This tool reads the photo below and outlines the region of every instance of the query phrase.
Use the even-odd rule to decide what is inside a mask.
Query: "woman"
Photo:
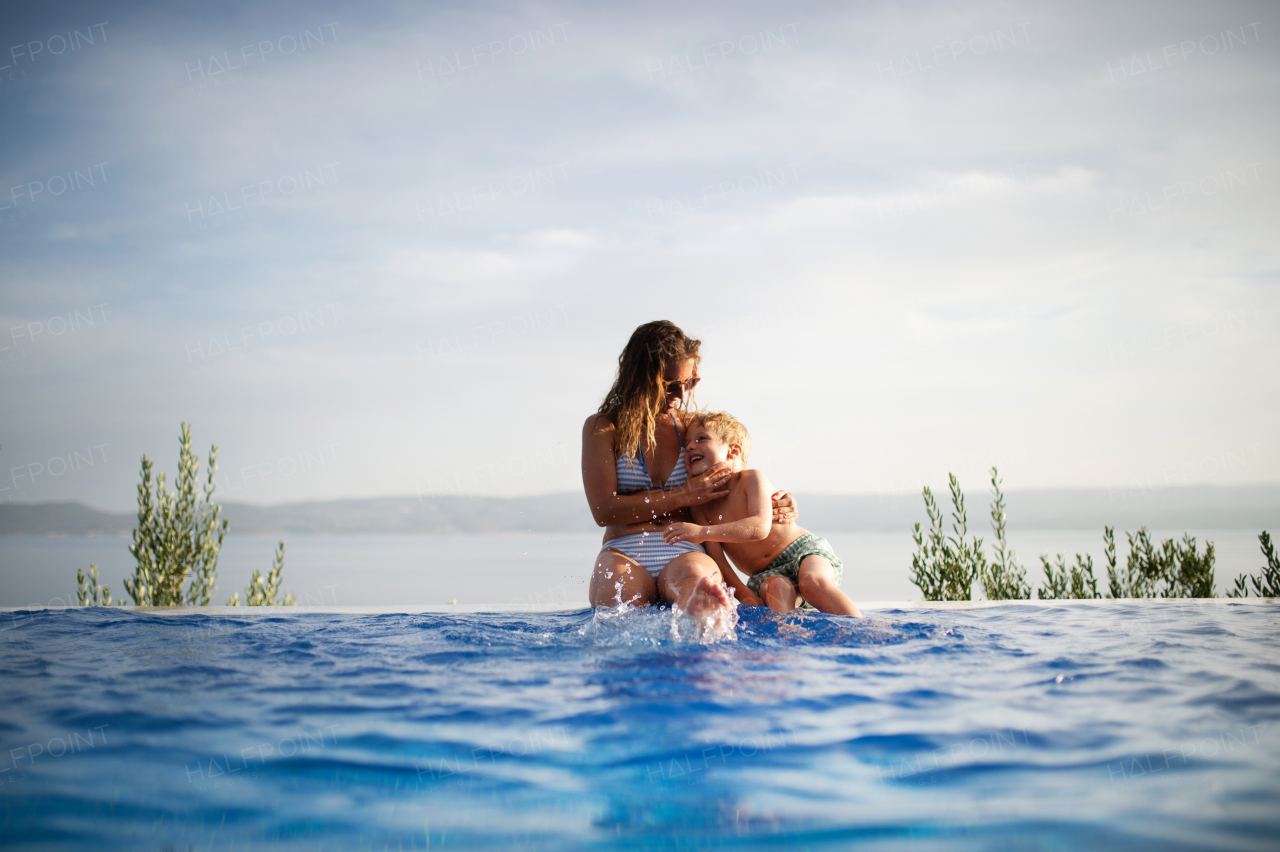
[[[685,412],[696,384],[700,342],[689,338],[670,321],[654,321],[638,327],[621,353],[616,380],[597,413],[587,418],[583,430],[582,470],[585,491],[597,524],[605,527],[604,546],[597,558],[589,589],[591,606],[646,605],[669,601],[695,616],[706,618],[735,604],[721,585],[720,570],[699,543],[664,544],[661,531],[674,520],[689,520],[686,507],[723,496],[730,472],[728,464],[720,464],[698,476],[688,477],[684,459]],[[785,491],[774,494],[774,521],[795,520],[794,500]],[[758,599],[740,601],[760,605]]]

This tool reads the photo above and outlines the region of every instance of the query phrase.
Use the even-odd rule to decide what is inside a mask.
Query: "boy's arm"
[[[759,606],[763,605],[761,599],[751,591],[741,579],[730,564],[719,542],[708,542],[705,547],[707,553],[717,564],[725,583],[733,589],[736,598],[740,604]]]
[[[744,489],[747,502],[747,513],[744,517],[727,522],[710,525],[683,523],[672,523],[664,532],[664,539],[668,544],[681,541],[702,542],[745,543],[763,540],[768,537],[772,522],[771,488],[768,479],[760,470],[743,471],[739,484]],[[715,507],[704,507],[705,515],[719,517]]]

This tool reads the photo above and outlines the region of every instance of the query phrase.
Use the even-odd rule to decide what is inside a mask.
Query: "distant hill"
[[[29,504],[9,502],[0,504],[0,535],[112,534],[122,532],[128,532],[133,528],[135,516],[107,513],[96,510],[77,502],[38,503]]]
[[[398,497],[294,503],[269,506],[224,502],[223,510],[233,533],[398,534],[564,532],[597,530],[582,494],[575,492],[516,498],[455,496],[426,498]],[[1268,529],[1280,534],[1280,485],[1169,488],[1140,493],[1101,489],[1049,489],[1007,493],[1008,523],[1013,530],[1099,529],[1108,524],[1122,531],[1145,526],[1154,529]],[[803,525],[815,531],[909,531],[913,523],[926,521],[919,493],[874,495],[797,495]],[[77,502],[28,504],[0,502],[0,535],[128,534],[134,525],[135,515],[100,512]],[[970,530],[989,535],[988,493],[974,490],[966,495]],[[949,513],[946,494],[938,494],[939,506]]]
[[[1164,530],[1219,529],[1280,530],[1280,484],[1251,486],[1167,488],[1142,492],[1101,489],[1049,489],[1005,492],[1008,528],[1015,530],[1101,529],[1111,525],[1119,531],[1133,531],[1143,526]],[[815,531],[830,530],[852,531],[909,530],[914,523],[928,523],[921,493],[908,494],[862,495],[797,495],[802,525]],[[969,529],[981,536],[990,536],[990,493],[986,489],[965,492]],[[945,490],[934,495],[950,529],[950,499]]]
[[[400,534],[589,531],[596,529],[582,494],[551,494],[534,498],[497,498],[458,496],[426,498],[381,498],[294,503],[265,506],[226,502],[221,505],[231,531],[242,533],[270,533],[287,532],[327,534],[378,533]],[[0,503],[0,535],[28,535],[126,533],[134,528],[137,515],[101,512],[76,502],[32,504]]]

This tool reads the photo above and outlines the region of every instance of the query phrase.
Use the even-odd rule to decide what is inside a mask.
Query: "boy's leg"
[[[598,555],[589,586],[589,601],[592,606],[616,606],[625,602],[637,607],[658,603],[658,594],[655,580],[640,564],[617,551],[605,548]]]
[[[801,561],[799,572],[799,592],[808,603],[824,613],[861,616],[860,612],[855,604],[837,585],[833,566],[826,558],[818,554],[811,554]]]
[[[796,608],[798,592],[796,585],[784,576],[776,575],[766,579],[760,583],[760,596],[773,611],[784,613],[788,612]]]

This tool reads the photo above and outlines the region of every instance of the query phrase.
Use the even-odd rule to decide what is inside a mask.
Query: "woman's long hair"
[[[616,380],[597,412],[609,418],[616,427],[613,450],[618,457],[637,451],[641,434],[646,435],[648,447],[656,447],[656,424],[666,405],[665,372],[670,365],[693,359],[695,371],[700,360],[700,341],[690,338],[670,320],[647,322],[635,330],[620,356]],[[687,408],[693,399],[691,393],[684,398],[683,407]]]

